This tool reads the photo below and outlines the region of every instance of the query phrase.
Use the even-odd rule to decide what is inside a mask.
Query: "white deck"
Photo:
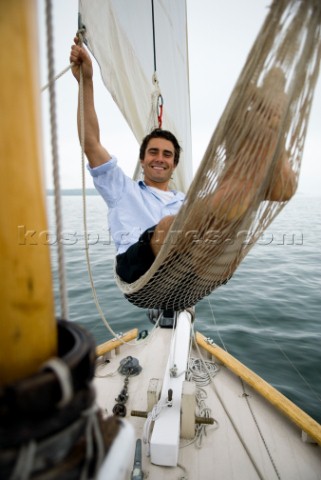
[[[249,402],[278,473],[277,475],[252,415],[243,391],[241,380],[222,365],[214,380],[216,388],[225,405],[225,411],[212,385],[206,388],[208,398],[206,402],[211,409],[211,415],[218,421],[218,425],[207,426],[207,435],[203,437],[201,449],[192,444],[184,447],[190,441],[181,439],[178,462],[186,471],[179,467],[163,467],[152,465],[146,455],[146,445],[143,444],[143,470],[146,478],[150,480],[177,480],[182,478],[192,480],[255,480],[259,478],[270,480],[279,478],[285,480],[321,480],[321,450],[320,446],[303,442],[301,438],[301,431],[277,411],[258,394],[249,387],[245,386]],[[121,359],[129,355],[138,358],[143,370],[138,376],[130,378],[128,387],[129,397],[126,404],[127,412],[126,419],[134,426],[136,437],[142,439],[145,419],[130,416],[131,410],[147,410],[147,389],[151,378],[162,378],[167,361],[172,332],[167,329],[158,329],[139,346],[123,345],[117,354],[112,353],[111,363],[98,368],[97,375],[103,376],[116,371]],[[95,379],[97,394],[97,402],[102,409],[111,415],[115,400],[124,385],[124,376],[118,374]],[[240,434],[246,447],[241,442],[230,420],[229,415]],[[258,465],[262,477],[256,472],[253,462]],[[193,349],[192,356],[197,357],[197,353]]]

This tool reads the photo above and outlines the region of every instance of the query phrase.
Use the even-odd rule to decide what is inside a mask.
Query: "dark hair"
[[[179,162],[179,158],[181,150],[181,148],[176,137],[169,131],[158,128],[153,130],[146,136],[144,138],[141,144],[140,149],[139,156],[140,160],[143,160],[145,156],[147,146],[150,140],[154,138],[161,138],[165,139],[169,141],[173,144],[174,148],[174,165],[177,166]]]

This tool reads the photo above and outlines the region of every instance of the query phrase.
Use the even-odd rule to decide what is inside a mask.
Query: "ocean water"
[[[321,197],[309,197],[297,196],[287,205],[250,252],[228,284],[219,288],[196,305],[196,328],[221,346],[277,388],[314,418],[321,423],[321,221]],[[130,304],[118,289],[113,278],[114,247],[109,237],[107,226],[107,211],[104,203],[99,196],[88,196],[87,200],[88,232],[90,260],[95,286],[103,312],[114,331],[124,332],[136,326],[141,330],[151,328],[145,311]],[[69,319],[85,326],[94,336],[98,344],[112,337],[102,322],[94,304],[86,265],[81,196],[62,196],[65,263],[69,306]],[[53,214],[53,197],[48,196],[49,226],[55,296],[58,316],[60,312],[57,277],[57,256]]]

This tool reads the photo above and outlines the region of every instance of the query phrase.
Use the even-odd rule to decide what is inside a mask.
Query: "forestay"
[[[129,300],[139,306],[181,309],[195,304],[199,299],[227,281],[259,237],[295,192],[301,163],[304,143],[313,94],[319,71],[321,52],[321,5],[319,0],[274,0],[265,22],[255,42],[212,138],[198,171],[188,192],[186,201],[175,220],[166,242],[149,271],[133,284],[126,284],[118,279],[119,285]],[[150,92],[148,76],[144,73],[145,65],[152,62],[151,39],[150,7],[148,1],[97,1],[81,2],[83,18],[87,28],[90,46],[100,63],[103,58],[106,65],[101,67],[108,87],[118,102],[138,138],[142,136],[150,107],[149,100]],[[188,110],[188,89],[183,70],[176,74],[176,65],[167,59],[171,49],[186,53],[185,33],[181,33],[186,22],[185,1],[156,1],[158,12],[155,17],[166,21],[177,32],[170,38],[165,26],[158,28],[162,36],[161,47],[157,51],[165,51],[165,70],[158,68],[159,79],[166,102],[176,113],[177,127],[173,128],[169,120],[164,126],[176,132],[181,127],[189,136],[189,122],[184,117]],[[182,88],[185,93],[178,99],[171,100],[165,87],[175,95]],[[93,31],[98,40],[106,32],[108,39],[97,43],[92,38]],[[108,20],[96,23],[98,19],[105,18],[103,4],[107,6]],[[98,8],[95,24],[91,25],[91,13]],[[180,48],[173,39],[184,40]],[[141,15],[146,21],[146,26],[140,25]],[[185,154],[191,152],[184,142]],[[142,40],[136,39],[136,34],[142,34]],[[177,135],[182,142],[182,134]]]

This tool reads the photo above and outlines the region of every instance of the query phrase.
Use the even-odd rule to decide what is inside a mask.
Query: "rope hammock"
[[[274,0],[265,22],[254,44],[208,147],[198,171],[188,192],[185,202],[176,218],[161,250],[148,272],[131,285],[116,277],[116,281],[128,300],[139,307],[180,310],[195,305],[198,301],[220,285],[225,284],[257,240],[295,192],[297,185],[311,104],[319,70],[321,50],[321,5],[319,0]]]

